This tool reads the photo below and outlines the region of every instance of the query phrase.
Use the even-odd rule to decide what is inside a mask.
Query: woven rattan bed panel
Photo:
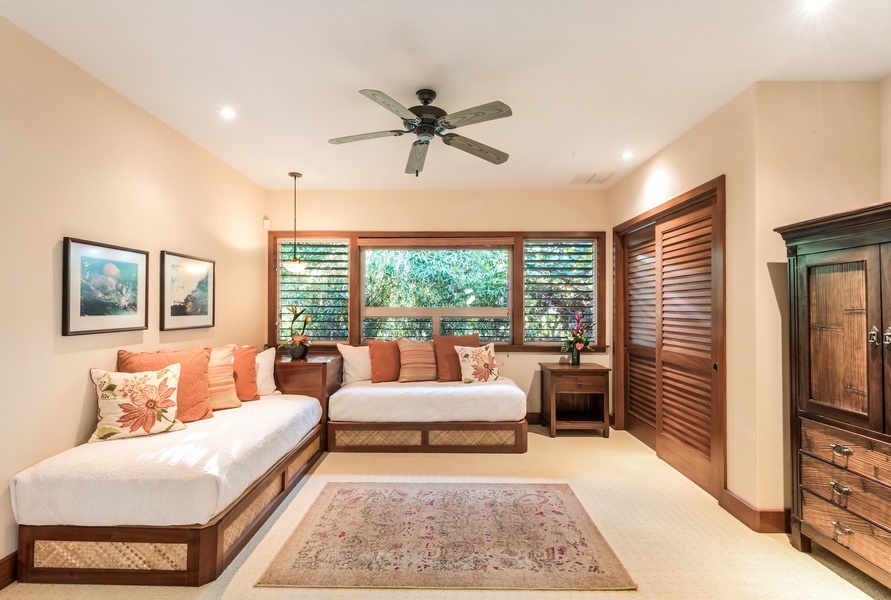
[[[185,571],[187,567],[187,544],[115,542],[63,541],[39,540],[35,542],[34,565],[39,568],[74,569],[175,570]]]
[[[527,422],[523,420],[516,422],[470,422],[396,423],[328,422],[328,451],[393,452],[493,452],[522,453],[526,451],[527,441]]]

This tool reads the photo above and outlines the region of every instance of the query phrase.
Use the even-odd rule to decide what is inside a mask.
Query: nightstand
[[[340,388],[342,380],[342,358],[340,354],[332,355],[309,355],[306,359],[294,360],[286,353],[277,353],[274,368],[274,376],[277,389],[284,394],[305,395],[319,399],[322,409],[322,425],[323,437],[326,429],[327,415],[327,398]]]
[[[557,430],[580,429],[602,430],[603,437],[609,437],[609,368],[594,364],[586,364],[575,366],[565,363],[539,363],[541,368],[541,411],[543,422],[548,425],[551,437],[555,437]]]

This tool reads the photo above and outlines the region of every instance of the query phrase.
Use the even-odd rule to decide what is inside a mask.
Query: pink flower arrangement
[[[563,342],[561,348],[561,352],[566,352],[574,348],[576,350],[580,351],[588,347],[588,339],[583,333],[587,326],[582,323],[582,313],[577,311],[575,314],[575,324],[570,334]]]

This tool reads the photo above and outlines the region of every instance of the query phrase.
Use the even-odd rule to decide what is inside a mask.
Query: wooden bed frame
[[[517,453],[526,453],[528,422],[524,419],[516,422],[350,422],[327,421],[328,451],[375,452]]]
[[[19,526],[18,565],[18,581],[25,583],[68,583],[199,586],[214,580],[219,576],[322,454],[322,424],[317,424],[299,444],[283,457],[226,509],[206,524],[187,526],[116,526],[100,527],[78,526]]]

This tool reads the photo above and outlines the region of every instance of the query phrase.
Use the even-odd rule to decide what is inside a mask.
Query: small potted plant
[[[561,348],[561,352],[571,351],[571,364],[576,366],[580,364],[580,351],[588,347],[588,340],[583,332],[586,327],[582,322],[582,312],[575,312],[575,324],[569,336],[563,342]]]
[[[279,345],[279,348],[287,348],[292,359],[301,359],[305,358],[312,342],[305,332],[307,325],[312,322],[311,316],[307,314],[303,316],[301,329],[298,334],[296,330],[298,323],[298,318],[305,313],[305,309],[298,309],[292,306],[287,308],[291,315],[290,330],[291,338]]]

